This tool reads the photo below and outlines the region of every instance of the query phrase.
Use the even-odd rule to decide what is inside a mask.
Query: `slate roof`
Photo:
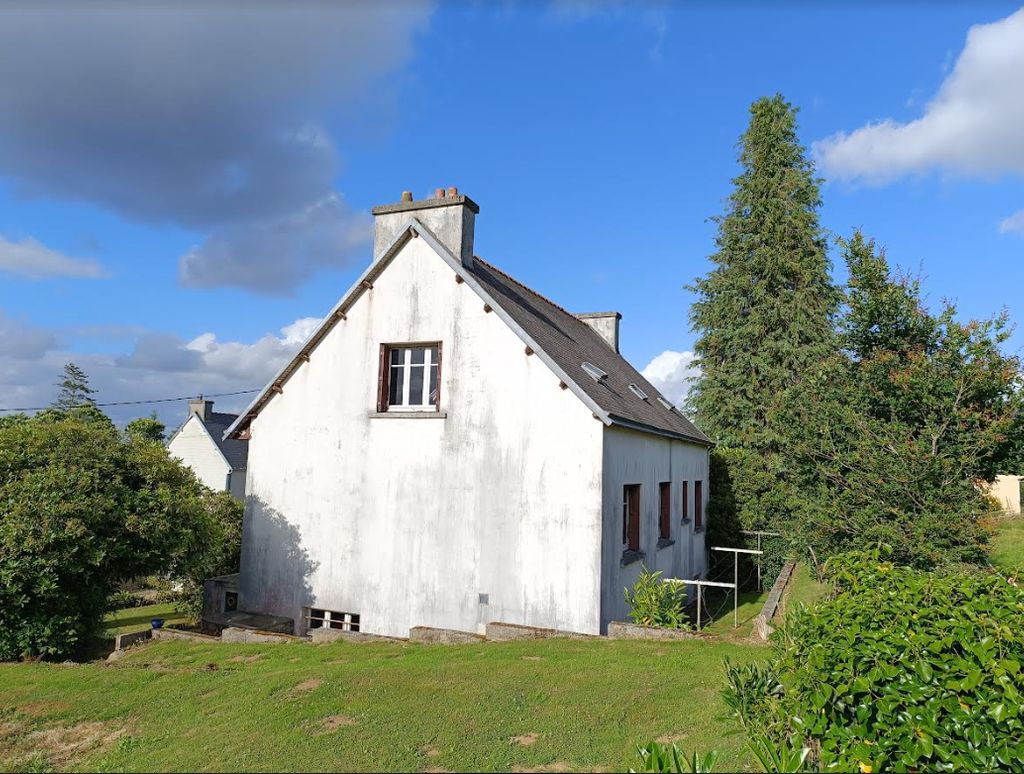
[[[480,258],[475,256],[473,267],[467,270],[492,296],[515,321],[595,403],[621,424],[635,423],[645,428],[681,436],[699,443],[710,445],[710,440],[689,420],[678,411],[667,408],[658,401],[660,394],[626,359],[612,349],[598,333],[577,317]],[[598,382],[582,368],[582,362],[590,363],[608,374]],[[631,383],[637,385],[648,397],[645,401],[628,389]]]
[[[247,464],[248,442],[244,440],[230,439],[225,439],[224,436],[228,428],[238,419],[238,415],[234,414],[218,412],[211,412],[209,419],[204,422],[206,428],[233,470],[244,469]]]

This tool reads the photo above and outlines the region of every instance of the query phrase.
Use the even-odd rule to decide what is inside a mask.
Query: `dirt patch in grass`
[[[677,733],[675,734],[666,734],[656,738],[655,741],[661,744],[674,744],[687,738],[687,733]]]
[[[513,770],[521,772],[568,772],[573,771],[573,767],[568,762],[562,761],[554,761],[554,762],[526,768],[514,768]]]
[[[358,725],[358,721],[354,718],[344,715],[333,715],[324,719],[321,724],[322,733],[329,733],[343,727],[348,727]]]
[[[540,656],[522,656],[523,661],[524,660],[533,661],[540,661],[544,660],[544,657]]]
[[[541,735],[535,732],[531,732],[520,736],[513,736],[510,741],[515,744],[526,747],[535,744],[541,737]]]
[[[263,658],[262,654],[249,655],[251,656],[238,655],[228,659],[228,663],[240,663],[251,664],[255,663]]]
[[[302,694],[311,692],[319,688],[323,681],[318,678],[311,678],[293,686],[290,692],[294,694]]]
[[[419,748],[419,752],[425,756],[429,758],[437,757],[441,755],[441,751],[435,747],[430,745],[426,745]]]
[[[0,737],[14,737],[12,749],[8,748],[5,752],[9,764],[13,764],[12,770],[19,770],[30,765],[34,768],[42,767],[59,770],[65,770],[78,761],[84,754],[108,748],[119,738],[126,733],[126,729],[109,723],[93,721],[56,726],[25,733],[24,724],[12,723],[3,723],[0,729]]]
[[[53,714],[66,710],[71,706],[69,702],[56,700],[40,700],[27,703],[18,707],[18,711],[26,715],[37,717]]]

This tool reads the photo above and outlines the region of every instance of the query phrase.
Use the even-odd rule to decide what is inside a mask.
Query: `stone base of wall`
[[[405,642],[405,639],[389,637],[370,633],[346,631],[328,628],[319,628],[310,630],[309,634],[311,641],[315,644],[321,644],[339,641],[358,643],[379,642]]]
[[[419,643],[444,644],[458,644],[479,643],[487,640],[483,635],[457,630],[420,626],[410,629],[409,641]]]
[[[774,617],[781,601],[782,596],[795,568],[795,561],[789,559],[782,568],[763,606],[762,610],[754,620],[753,629],[756,636],[763,640],[767,641],[774,629],[770,622]]]
[[[576,639],[589,638],[597,636],[555,629],[534,627],[501,622],[492,622],[485,625],[485,636],[487,640],[496,641],[531,640],[556,637]]]
[[[203,634],[196,632],[170,628],[161,628],[151,630],[151,638],[155,640],[187,640],[208,643],[220,642],[219,638]]]
[[[685,630],[650,627],[627,622],[609,622],[606,635],[611,639],[673,640],[694,639],[699,637],[695,632]]]
[[[272,644],[282,644],[292,642],[304,642],[309,640],[287,634],[274,632],[228,627],[221,632],[220,638],[223,643],[249,643]]]
[[[114,647],[115,651],[121,651],[130,646],[150,639],[154,630],[150,629],[141,631],[119,634],[115,638],[115,642]]]

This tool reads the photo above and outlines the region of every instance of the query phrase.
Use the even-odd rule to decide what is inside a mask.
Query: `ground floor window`
[[[640,484],[632,484],[624,486],[623,499],[623,544],[626,550],[637,552],[640,550]]]
[[[307,629],[328,628],[357,632],[360,630],[360,616],[356,613],[340,612],[321,609],[306,608],[306,619]]]
[[[703,525],[703,508],[702,485],[702,481],[694,481],[694,529],[700,529]]]
[[[671,486],[671,482],[660,482],[659,536],[660,540],[665,541],[670,540],[671,534],[670,520]]]

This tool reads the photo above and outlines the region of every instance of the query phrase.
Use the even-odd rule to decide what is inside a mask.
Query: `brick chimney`
[[[189,414],[197,416],[205,422],[209,420],[212,412],[213,401],[204,399],[200,394],[199,398],[189,399]]]
[[[457,258],[468,267],[472,267],[475,217],[480,207],[467,196],[459,194],[455,187],[436,189],[433,197],[414,201],[411,192],[404,191],[399,203],[374,207],[372,213],[375,219],[374,262],[379,260],[406,220],[412,215],[418,220]]]
[[[617,312],[597,312],[595,313],[582,313],[575,316],[597,332],[615,352],[619,353],[619,325],[622,315]]]

